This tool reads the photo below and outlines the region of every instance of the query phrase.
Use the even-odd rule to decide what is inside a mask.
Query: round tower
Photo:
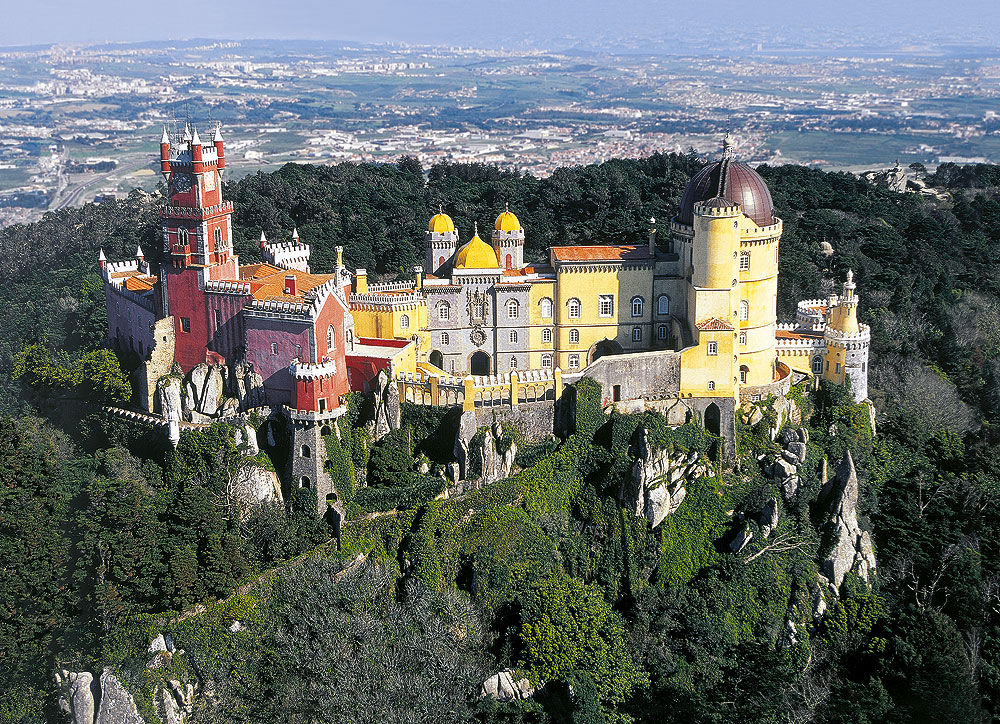
[[[493,246],[496,250],[500,267],[504,269],[521,269],[524,265],[523,257],[524,239],[524,231],[516,215],[509,211],[509,207],[505,206],[505,211],[497,217],[492,235]]]
[[[439,206],[439,212],[430,219],[425,236],[425,243],[426,261],[425,268],[429,273],[436,274],[455,253],[458,246],[458,235],[453,220]]]
[[[855,294],[856,285],[853,280],[853,271],[849,269],[843,289],[843,297],[831,299],[827,314],[827,324],[824,334],[826,349],[822,378],[841,384],[848,378],[854,400],[859,402],[868,398],[867,377],[867,366],[870,348],[870,326],[858,322],[857,313],[858,299]]]

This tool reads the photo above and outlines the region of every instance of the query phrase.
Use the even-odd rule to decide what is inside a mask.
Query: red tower
[[[217,127],[212,143],[203,143],[197,130],[185,125],[184,135],[171,141],[165,129],[160,146],[161,168],[169,189],[169,202],[161,211],[165,262],[161,265],[162,314],[173,316],[176,336],[175,357],[185,372],[201,362],[221,361],[208,348],[215,331],[209,318],[204,293],[206,282],[239,279],[238,258],[232,253],[231,234],[232,203],[222,200],[220,171],[225,165],[222,135]]]

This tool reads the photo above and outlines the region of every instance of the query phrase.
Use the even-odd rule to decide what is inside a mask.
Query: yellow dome
[[[484,269],[498,269],[499,265],[494,247],[482,240],[477,233],[471,240],[460,248],[457,254],[455,262],[455,268]]]
[[[506,210],[498,216],[495,223],[495,230],[506,232],[519,231],[521,230],[521,226],[516,216],[508,210]]]
[[[428,227],[428,231],[441,234],[441,233],[454,232],[455,230],[455,226],[453,221],[450,216],[441,212],[431,217]]]

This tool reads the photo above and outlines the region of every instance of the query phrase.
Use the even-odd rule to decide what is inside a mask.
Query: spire
[[[196,126],[193,131],[193,135],[191,139],[192,145],[199,146],[201,145],[201,140],[198,133]]]
[[[267,243],[267,240],[264,232],[262,229],[260,236],[260,245],[262,249]]]
[[[439,204],[439,214],[443,214],[443,204]]]
[[[141,245],[137,245],[136,256],[139,260],[143,260],[144,258],[144,254]]]
[[[216,125],[213,139],[213,143],[219,143],[223,141],[221,130],[221,123]]]
[[[293,228],[292,236],[291,237],[294,242],[298,242],[299,238],[299,235],[297,231],[297,227]]]
[[[160,143],[162,145],[169,145],[170,141],[165,124],[162,128],[162,133]]]
[[[107,261],[107,259],[102,246],[99,251],[98,262],[100,267],[104,267]]]
[[[505,201],[505,213],[509,212],[509,203]]]
[[[192,137],[190,124],[187,121],[185,124],[185,128],[183,136],[183,141],[191,141]]]
[[[478,236],[478,224],[475,220],[474,222],[474,237],[477,236]]]
[[[731,133],[727,132],[727,133],[723,141],[723,159],[732,159],[734,155],[733,143]]]

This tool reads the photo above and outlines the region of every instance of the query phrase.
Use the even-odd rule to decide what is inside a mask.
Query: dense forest
[[[165,676],[212,683],[191,721],[772,722],[1000,722],[1000,470],[994,426],[1000,422],[1000,167],[943,165],[926,178],[948,201],[894,193],[851,176],[792,166],[761,168],[785,225],[780,248],[779,314],[790,317],[797,299],[829,293],[854,268],[864,321],[872,326],[871,394],[878,412],[874,436],[865,410],[834,387],[795,391],[813,458],[838,462],[849,449],[860,473],[860,517],[874,540],[879,569],[870,587],[852,574],[823,614],[815,617],[807,600],[825,542],[819,528],[820,481],[809,479],[797,504],[783,506],[776,539],[795,544],[769,548],[762,535],[742,552],[731,551],[734,512],[756,510],[777,491],[758,465],[780,453],[766,431],[771,418],[741,421],[739,459],[690,485],[682,506],[657,529],[624,510],[616,493],[630,468],[638,428],[671,454],[711,456],[713,440],[696,426],[669,429],[658,414],[605,414],[585,381],[573,393],[576,429],[564,439],[518,446],[516,475],[460,499],[434,501],[437,469],[448,461],[455,416],[407,408],[403,427],[374,445],[361,424],[366,405],[358,398],[327,448],[350,516],[338,550],[307,489],[287,503],[242,509],[227,497],[228,474],[246,456],[226,424],[186,434],[173,451],[153,432],[103,416],[95,403],[122,398],[122,361],[103,349],[104,309],[96,257],[129,258],[139,243],[153,259],[159,252],[157,197],[134,192],[127,200],[50,213],[40,223],[0,230],[0,401],[0,637],[0,722],[58,721],[54,673],[113,667],[151,722],[156,703],[141,693]],[[528,257],[553,244],[642,242],[650,219],[671,217],[697,158],[662,155],[560,170],[545,180],[470,164],[422,168],[411,158],[394,165],[296,166],[229,183],[238,251],[250,262],[262,229],[273,239],[298,231],[313,248],[313,268],[328,271],[341,244],[349,263],[390,279],[421,263],[424,222],[442,204],[467,240],[474,222],[487,229],[506,202],[526,227]],[[507,667],[541,688],[525,701],[498,703],[478,697],[485,677]],[[165,667],[149,668],[146,646],[165,630],[186,650]]]

